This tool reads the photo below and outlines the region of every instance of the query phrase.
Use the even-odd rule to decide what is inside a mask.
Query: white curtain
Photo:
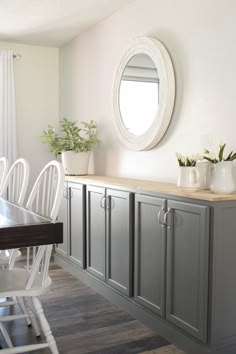
[[[13,52],[9,51],[1,50],[0,53],[0,157],[3,156],[7,157],[9,161],[9,164],[11,164],[16,160],[17,156],[17,148],[16,125],[16,114],[15,91],[14,77],[13,58]]]

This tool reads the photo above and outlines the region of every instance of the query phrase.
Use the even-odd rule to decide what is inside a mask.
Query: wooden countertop
[[[161,182],[135,179],[115,177],[106,176],[90,175],[85,175],[83,176],[66,176],[66,181],[73,182],[78,182],[88,184],[96,183],[96,185],[101,185],[103,186],[108,184],[112,186],[125,187],[130,189],[134,189],[138,191],[144,191],[153,192],[170,195],[202,200],[211,201],[232,201],[236,200],[236,193],[227,195],[221,194],[215,194],[207,190],[189,191],[183,190],[179,188],[174,184]]]

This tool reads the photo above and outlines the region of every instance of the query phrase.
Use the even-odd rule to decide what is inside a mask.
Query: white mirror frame
[[[132,150],[148,150],[154,147],[163,137],[169,125],[174,107],[175,95],[175,78],[174,71],[170,56],[162,43],[156,39],[148,37],[138,37],[131,44],[122,54],[117,66],[114,78],[113,87],[113,114],[115,127],[120,140],[125,146]],[[160,100],[158,110],[151,126],[143,135],[137,136],[129,132],[124,125],[120,111],[119,100],[119,93],[121,80],[124,69],[131,58],[135,55],[142,53],[148,55],[154,63],[157,69],[160,80]]]

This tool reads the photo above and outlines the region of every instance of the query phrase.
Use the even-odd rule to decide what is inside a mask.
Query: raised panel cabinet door
[[[126,295],[130,296],[132,295],[133,267],[133,194],[129,192],[119,191],[120,190],[107,189],[106,200],[107,222],[107,275],[106,282]]]
[[[70,259],[78,265],[83,268],[85,267],[85,214],[86,216],[85,209],[85,185],[77,183],[68,183],[69,195],[68,203],[69,205],[69,226],[68,228],[69,232],[70,246],[69,255]]]
[[[167,234],[167,297],[166,316],[167,320],[203,342],[207,341],[207,312],[208,290],[208,279],[209,223],[209,208],[206,206],[174,201],[168,201]]]
[[[57,244],[56,250],[57,252],[65,257],[68,257],[69,250],[68,233],[68,192],[67,183],[65,183],[63,198],[61,204],[58,214],[58,216],[57,220],[61,222],[63,222],[63,243],[59,244]]]
[[[135,291],[135,301],[152,311],[163,317],[165,314],[165,274],[166,252],[166,234],[164,225],[161,225],[160,221],[163,221],[165,210],[166,200],[161,198],[146,196],[137,194],[135,197],[135,283],[134,287]]]
[[[101,279],[105,281],[105,250],[106,242],[105,244],[106,234],[105,228],[106,222],[106,202],[105,189],[101,187],[87,185],[87,190],[87,271]]]

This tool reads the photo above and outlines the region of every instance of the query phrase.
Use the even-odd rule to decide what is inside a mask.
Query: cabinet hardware
[[[170,229],[171,227],[170,223],[169,225],[168,222],[168,214],[171,213],[171,208],[168,208],[167,212],[164,214],[164,223],[167,227],[167,229]]]
[[[64,189],[63,196],[65,199],[69,199],[69,188],[67,187],[65,188]]]
[[[100,203],[100,207],[103,209],[105,209],[105,205],[106,197],[104,194],[101,198]]]
[[[163,212],[165,215],[165,210],[163,206],[162,206],[159,212],[158,213],[158,220],[161,225],[162,228],[164,228],[165,224],[164,219],[162,223],[161,219],[163,216]]]

